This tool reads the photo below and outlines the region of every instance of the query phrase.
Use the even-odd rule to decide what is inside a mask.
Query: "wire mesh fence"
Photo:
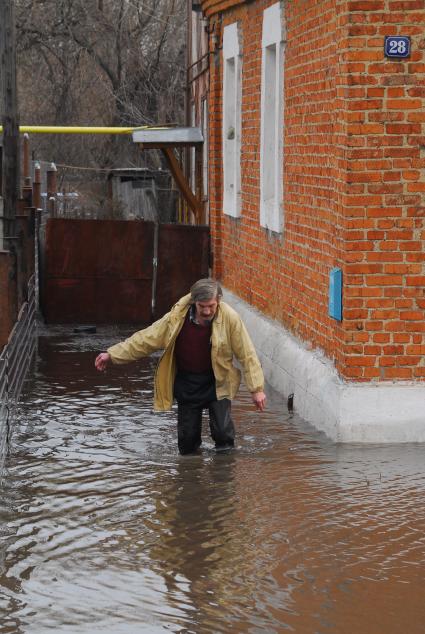
[[[35,275],[28,282],[28,296],[20,311],[17,321],[11,333],[7,344],[3,349],[0,355],[0,467],[3,466],[7,451],[11,425],[17,409],[24,381],[32,360],[35,351],[36,343],[35,331],[36,327],[36,308]]]

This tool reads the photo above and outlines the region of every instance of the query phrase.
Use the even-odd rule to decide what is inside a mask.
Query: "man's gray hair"
[[[211,278],[205,278],[201,279],[194,283],[190,290],[191,296],[193,302],[207,301],[215,299],[219,300],[222,296],[222,290],[220,285],[218,281]]]

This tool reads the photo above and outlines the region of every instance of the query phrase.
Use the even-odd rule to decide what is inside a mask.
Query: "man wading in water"
[[[97,356],[94,367],[101,372],[110,364],[124,364],[145,357],[158,350],[164,350],[155,374],[154,408],[158,411],[171,410],[174,396],[178,405],[178,447],[181,455],[195,452],[201,444],[202,410],[208,408],[211,434],[218,451],[234,447],[235,430],[231,415],[231,400],[235,397],[240,385],[240,371],[232,365],[234,356],[242,366],[245,381],[257,409],[263,411],[265,407],[264,380],[262,369],[253,345],[241,318],[229,305],[221,301],[222,291],[218,281],[209,278],[197,281],[192,287],[190,293],[179,300],[167,314],[147,328],[137,332],[125,341],[117,344]]]

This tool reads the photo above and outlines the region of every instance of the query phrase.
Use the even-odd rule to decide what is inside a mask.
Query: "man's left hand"
[[[258,411],[264,411],[266,403],[266,396],[264,392],[262,391],[251,393],[252,399]]]

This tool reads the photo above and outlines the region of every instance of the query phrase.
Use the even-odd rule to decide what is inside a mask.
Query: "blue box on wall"
[[[339,321],[342,321],[342,270],[339,268],[335,268],[330,271],[329,286],[329,315],[333,318]]]

